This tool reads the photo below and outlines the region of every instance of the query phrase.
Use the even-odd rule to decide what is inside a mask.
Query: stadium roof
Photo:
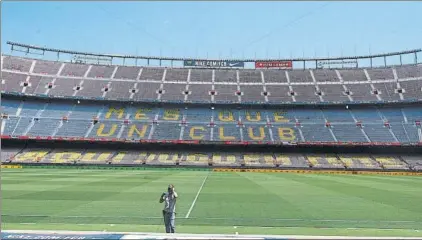
[[[397,52],[384,53],[371,55],[365,55],[342,57],[332,57],[310,58],[301,58],[279,59],[214,59],[192,58],[169,57],[149,56],[122,55],[116,54],[106,54],[87,52],[83,52],[43,47],[38,46],[19,43],[15,42],[7,41],[7,44],[11,45],[13,50],[14,46],[15,46],[29,49],[39,50],[45,52],[52,52],[70,54],[75,54],[91,56],[116,58],[131,59],[161,60],[174,61],[199,61],[203,60],[210,61],[240,61],[244,62],[267,61],[316,61],[339,60],[362,59],[370,59],[374,58],[395,56],[397,55],[416,54],[422,51],[422,49],[416,49]]]

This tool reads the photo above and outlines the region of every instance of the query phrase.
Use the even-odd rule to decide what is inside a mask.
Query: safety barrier
[[[3,88],[1,92],[3,96],[20,97],[24,97],[32,99],[49,99],[72,100],[104,101],[115,103],[126,103],[130,102],[152,104],[161,104],[165,103],[170,104],[203,105],[208,105],[212,102],[205,100],[204,101],[198,100],[194,100],[184,101],[147,99],[135,100],[130,101],[127,99],[114,99],[103,97],[75,96],[68,96],[50,95],[30,93],[25,93],[5,90]],[[307,105],[328,106],[345,105],[343,104],[352,105],[373,105],[396,104],[402,104],[419,103],[422,101],[418,99],[405,99],[401,100],[389,100],[369,101],[371,100],[363,101],[356,100],[354,101],[326,101],[322,102],[318,101],[310,101],[288,102],[272,102],[250,101],[240,103],[240,105],[245,106],[264,106],[262,105],[271,106],[305,106]],[[224,105],[229,106],[238,104],[236,102],[228,101],[223,101],[217,105]]]
[[[340,171],[331,170],[333,171],[321,170],[293,170],[271,169],[248,169],[228,168],[214,168],[213,171],[216,172],[246,172],[269,173],[285,173],[308,174],[342,174],[365,175],[390,175],[413,176],[422,176],[422,172],[413,172],[403,171],[399,172],[387,171]]]
[[[338,175],[342,174],[357,175],[378,175],[401,176],[422,176],[422,172],[404,171],[357,171],[351,170],[347,171],[341,170],[322,170],[288,169],[254,168],[219,168],[197,167],[183,167],[147,166],[140,167],[130,166],[115,166],[93,165],[60,165],[56,164],[40,165],[33,164],[29,165],[23,164],[25,165],[1,165],[1,168],[17,169],[26,168],[51,169],[87,169],[110,170],[159,170],[182,171],[202,171],[225,172],[240,172],[263,173],[284,173],[307,174],[333,174]]]
[[[24,164],[22,165],[2,165],[2,168],[23,168],[28,169],[26,168],[41,169],[88,169],[95,170],[93,169],[104,170],[155,170],[160,169],[158,170],[181,171],[210,171],[213,170],[209,168],[197,167],[191,168],[181,167],[177,167],[151,166],[135,167],[137,166],[118,166],[96,165],[73,165],[45,164],[41,165],[33,164]]]
[[[25,141],[32,140],[48,142],[64,142],[87,143],[111,143],[150,144],[181,145],[228,145],[243,146],[247,145],[264,146],[317,146],[321,147],[326,146],[338,147],[371,146],[389,147],[396,146],[422,146],[422,142],[412,143],[390,142],[314,142],[296,142],[292,141],[288,142],[282,141],[274,141],[270,142],[266,141],[218,141],[196,140],[136,140],[117,138],[95,138],[73,137],[30,136],[19,136],[1,135],[1,140],[18,140]]]
[[[4,169],[20,169],[23,167],[20,165],[1,165],[1,168]]]
[[[418,237],[359,237],[349,236],[351,237],[343,236],[314,236],[292,235],[252,235],[230,234],[171,234],[149,233],[141,233],[131,232],[133,233],[94,232],[56,231],[18,230],[12,230],[10,231],[6,230],[1,232],[1,239],[7,239],[11,240],[18,239],[53,239],[57,240],[74,239],[82,240],[87,239],[98,239],[121,240],[127,239],[150,240],[183,240],[187,239],[194,240],[295,240],[328,239],[359,240],[394,240],[398,239],[405,240],[421,240],[422,238]]]

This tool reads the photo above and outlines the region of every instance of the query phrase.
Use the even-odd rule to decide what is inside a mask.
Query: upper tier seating
[[[385,68],[363,69],[348,69],[334,70],[330,69],[304,70],[272,70],[246,69],[242,70],[224,69],[200,69],[115,66],[89,65],[39,60],[9,56],[2,56],[2,93],[12,93],[58,97],[139,101],[148,101],[214,103],[282,104],[287,103],[320,103],[377,102],[422,101],[422,65],[408,65]],[[395,69],[398,79],[393,75]]]

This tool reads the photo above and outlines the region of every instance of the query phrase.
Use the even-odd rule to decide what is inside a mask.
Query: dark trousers
[[[175,233],[175,213],[173,212],[168,212],[163,210],[163,215],[164,221],[166,232],[167,233]]]

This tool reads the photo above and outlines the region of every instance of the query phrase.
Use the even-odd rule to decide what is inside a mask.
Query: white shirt
[[[170,195],[170,194],[171,193],[167,192],[165,193],[164,194],[164,210],[168,212],[175,212],[176,208],[177,193],[176,192],[172,192],[174,193]]]

